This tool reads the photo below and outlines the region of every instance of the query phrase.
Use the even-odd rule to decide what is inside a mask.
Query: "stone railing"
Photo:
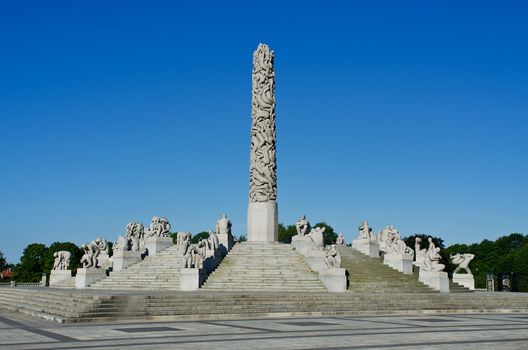
[[[45,285],[41,282],[22,282],[10,281],[12,282],[0,283],[0,288],[11,287],[45,287]]]

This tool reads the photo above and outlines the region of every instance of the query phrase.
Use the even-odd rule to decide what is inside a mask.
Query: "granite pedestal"
[[[278,211],[276,201],[269,201],[267,202],[253,202],[249,203],[248,209],[247,242],[276,242],[278,239]]]
[[[106,270],[99,268],[77,268],[77,274],[75,280],[75,289],[83,289],[87,287],[93,283],[106,277]]]
[[[344,268],[338,268],[334,269],[330,269],[319,273],[319,277],[322,282],[328,290],[330,292],[346,292],[347,286],[347,280],[345,270]]]
[[[182,268],[180,272],[180,291],[193,291],[198,290],[205,280],[207,276],[206,269],[190,268]]]
[[[127,268],[129,266],[138,262],[142,260],[141,253],[132,251],[117,251],[112,258],[113,263],[112,266],[112,271],[120,271]]]
[[[357,239],[352,241],[352,247],[357,250],[368,256],[378,258],[379,256],[379,245],[377,241],[368,239]]]
[[[413,274],[413,258],[407,255],[399,254],[385,254],[383,263],[388,266],[393,268],[405,274]]]
[[[453,276],[452,280],[453,282],[463,286],[471,290],[475,290],[474,278],[472,274],[464,274],[454,273]]]
[[[419,274],[419,281],[431,287],[432,288],[445,293],[449,292],[449,281],[447,272],[439,271],[425,271],[422,269],[420,269]]]
[[[51,270],[49,283],[50,287],[52,287],[62,281],[72,276],[72,271],[70,270]]]
[[[148,255],[151,256],[155,256],[156,254],[173,245],[173,241],[172,237],[149,237],[144,240],[145,242],[145,246],[148,251]]]

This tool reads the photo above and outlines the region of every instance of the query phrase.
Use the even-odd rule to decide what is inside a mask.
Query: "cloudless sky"
[[[231,218],[235,235],[245,234],[249,173],[249,146],[252,52],[261,41],[275,50],[279,221],[292,225],[303,212],[311,222],[326,221],[351,241],[361,220],[369,220],[375,231],[392,223],[405,235],[424,233],[443,237],[447,244],[478,242],[514,232],[528,233],[528,5],[523,1],[315,1],[24,1],[0,0],[0,249],[10,262],[17,262],[26,244],[37,242],[71,241],[79,245],[101,236],[114,240],[131,220],[149,224],[151,216],[168,216],[174,231],[198,232],[211,229],[224,211]]]

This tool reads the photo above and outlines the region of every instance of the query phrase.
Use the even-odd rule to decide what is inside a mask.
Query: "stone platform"
[[[300,316],[324,316],[389,313],[506,312],[528,312],[528,294],[475,292],[471,293],[393,293],[389,294],[377,293],[346,293],[260,292],[220,292],[201,290],[194,292],[177,292],[173,291],[161,292],[134,291],[72,290],[41,288],[4,287],[0,289],[0,308],[16,311],[33,316],[59,322],[92,322],[138,320],[168,320],[271,317]]]

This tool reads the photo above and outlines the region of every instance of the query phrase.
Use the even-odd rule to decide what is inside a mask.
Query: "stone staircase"
[[[217,290],[228,291],[261,291],[326,292],[326,289],[320,281],[317,274],[310,269],[308,265],[304,262],[303,257],[292,250],[290,245],[276,242],[243,242],[234,246],[216,270],[211,273],[202,288],[209,291]]]
[[[247,318],[297,316],[329,316],[367,314],[413,313],[500,312],[528,312],[528,295],[524,293],[493,293],[489,292],[461,293],[339,293],[273,292],[233,292],[200,290],[195,292],[180,292],[168,291],[164,292],[88,290],[74,290],[15,287],[2,287],[0,291],[0,310],[7,309],[58,322],[104,322],[108,321],[210,319]]]
[[[418,281],[418,277],[414,275],[406,275],[384,264],[381,258],[370,257],[349,246],[337,246],[342,258],[342,267],[346,269],[348,274],[348,290],[352,292],[369,293],[436,293],[437,291]]]
[[[183,246],[179,245],[174,245],[167,248],[154,256],[148,256],[143,260],[135,264],[129,266],[123,270],[110,273],[110,276],[94,283],[88,288],[95,289],[118,290],[179,290],[179,281],[180,271],[183,265]]]
[[[71,277],[69,277],[61,281],[50,287],[51,288],[70,289],[76,288],[75,287],[75,277],[73,276]]]

